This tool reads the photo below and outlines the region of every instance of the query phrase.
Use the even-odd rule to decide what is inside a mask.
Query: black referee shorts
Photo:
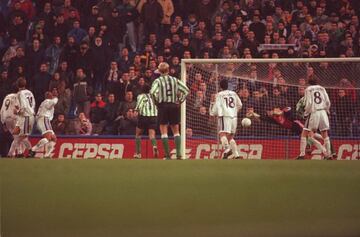
[[[180,107],[178,104],[172,103],[160,103],[158,106],[158,113],[159,123],[162,125],[168,124],[172,125],[176,125],[180,123]]]
[[[137,126],[139,128],[144,130],[151,129],[157,129],[157,117],[155,116],[142,116],[140,115],[138,119]]]

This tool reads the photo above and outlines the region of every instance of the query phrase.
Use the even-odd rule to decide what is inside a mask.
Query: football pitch
[[[1,208],[0,223],[1,237],[57,237],[140,236],[176,236],[203,236],[208,237],[259,236],[360,236],[360,161],[288,161],[254,160],[189,160],[181,161],[143,160],[21,160],[0,159]]]

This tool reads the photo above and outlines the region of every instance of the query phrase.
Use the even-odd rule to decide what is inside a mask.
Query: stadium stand
[[[136,97],[144,83],[151,84],[156,77],[155,69],[160,62],[167,61],[171,66],[171,75],[180,77],[179,59],[184,58],[251,58],[338,57],[358,57],[360,53],[359,49],[360,31],[359,25],[360,1],[352,0],[303,0],[299,1],[293,0],[224,0],[87,0],[10,0],[0,2],[0,56],[1,60],[0,93],[0,101],[12,90],[12,86],[18,77],[25,77],[34,93],[39,106],[45,91],[54,89],[59,91],[59,102],[56,107],[54,124],[60,134],[72,134],[76,126],[76,134],[128,134],[130,129],[124,129],[131,120],[136,118],[136,112],[132,112],[135,106]],[[359,79],[348,73],[332,84],[347,89],[331,92],[332,98],[335,102],[334,110],[342,123],[334,131],[338,135],[354,134],[360,136],[359,125],[359,96],[357,92],[350,92],[351,88],[359,87]],[[285,97],[282,102],[293,104],[297,91],[289,92],[285,89],[277,87],[267,91],[265,87],[255,90],[249,85],[237,84],[243,87],[234,88],[239,94],[244,102],[250,101],[253,109],[258,110],[257,103],[264,94],[268,94],[274,104],[278,101],[277,97]],[[208,82],[198,74],[198,78],[191,87],[191,98],[194,102],[194,111],[205,118],[210,98],[205,92]],[[312,68],[305,77],[321,77],[323,68]],[[268,71],[268,77],[282,77],[285,73],[276,69]],[[92,119],[93,127],[90,123],[82,126],[79,114],[87,120]],[[207,135],[207,127],[198,127],[198,134]],[[349,103],[355,104],[351,111],[343,113]],[[241,114],[246,114],[248,109],[245,105]],[[255,69],[252,76],[256,76]]]

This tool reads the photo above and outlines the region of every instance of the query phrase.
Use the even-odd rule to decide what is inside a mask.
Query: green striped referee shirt
[[[152,99],[150,94],[140,94],[137,98],[137,102],[135,110],[137,110],[141,116],[147,116],[145,117],[153,116],[157,116],[158,114],[157,107]]]
[[[154,80],[150,92],[151,96],[155,99],[157,103],[174,103],[183,102],[188,94],[189,92],[189,88],[180,80],[175,77],[174,77],[167,75],[163,75]]]

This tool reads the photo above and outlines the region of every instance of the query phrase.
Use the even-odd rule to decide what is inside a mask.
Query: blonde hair
[[[168,74],[169,72],[169,64],[165,62],[163,62],[158,65],[158,69],[161,74]]]

